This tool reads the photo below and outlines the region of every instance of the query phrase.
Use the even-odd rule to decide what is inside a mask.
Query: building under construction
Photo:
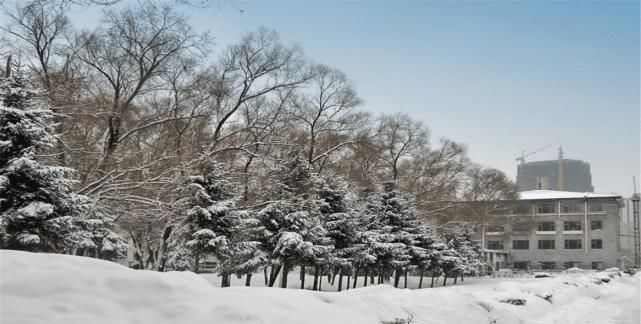
[[[519,191],[540,190],[553,190],[575,192],[594,192],[594,188],[592,185],[592,180],[589,163],[580,160],[568,159],[563,158],[563,152],[561,148],[559,150],[559,159],[553,160],[530,162],[525,162],[523,158],[519,159],[522,162],[518,165],[517,174],[517,185]]]

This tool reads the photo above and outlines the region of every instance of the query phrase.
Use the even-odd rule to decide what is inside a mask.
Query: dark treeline
[[[231,275],[246,275],[249,286],[252,274],[263,270],[268,285],[287,286],[287,273],[299,269],[303,287],[306,272],[314,275],[314,289],[320,289],[320,276],[327,274],[354,285],[360,275],[365,283],[379,283],[392,276],[396,287],[407,272],[450,275],[454,277],[477,269],[479,247],[470,239],[472,228],[466,224],[487,218],[495,207],[493,201],[514,196],[514,185],[500,171],[475,164],[466,156],[465,145],[446,139],[431,142],[426,125],[400,112],[372,117],[347,76],[339,70],[310,60],[299,47],[282,43],[275,31],[263,28],[243,36],[238,42],[212,54],[210,35],[195,32],[187,18],[170,7],[147,2],[115,9],[106,6],[101,20],[93,30],[76,30],[64,13],[75,2],[35,1],[4,9],[2,32],[2,79],[0,93],[0,244],[5,248],[76,254],[115,260],[128,252],[131,266],[142,269],[186,269],[196,271],[203,256],[214,256],[225,287]]]

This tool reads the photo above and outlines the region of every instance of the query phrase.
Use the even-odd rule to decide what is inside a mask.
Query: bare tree
[[[317,166],[319,172],[329,159],[331,154],[355,142],[351,135],[364,126],[365,114],[356,110],[362,101],[358,97],[354,88],[343,72],[323,65],[317,65],[314,69],[314,77],[309,81],[309,86],[301,90],[293,101],[293,106],[289,113],[306,135],[306,142],[305,147],[309,163]],[[329,145],[323,148],[319,146],[324,142]]]
[[[160,7],[150,3],[139,4],[139,6],[118,11],[108,11],[101,27],[97,32],[82,34],[82,49],[79,55],[80,60],[94,70],[100,83],[98,91],[110,99],[110,107],[100,112],[106,123],[102,148],[102,155],[95,170],[105,170],[118,144],[137,131],[143,129],[146,125],[139,125],[128,131],[123,128],[123,120],[127,115],[131,116],[135,99],[158,87],[159,76],[166,72],[170,62],[184,56],[203,50],[208,38],[206,34],[195,34],[184,17],[176,13],[169,7]]]
[[[493,168],[483,167],[474,165],[468,169],[462,197],[465,204],[465,209],[459,211],[459,217],[462,216],[461,221],[481,225],[481,230],[482,242],[484,245],[484,234],[488,225],[493,217],[499,210],[501,200],[513,200],[517,198],[517,188],[514,182],[509,179],[502,171]]]
[[[211,68],[211,89],[214,99],[211,105],[213,120],[213,130],[212,142],[207,149],[207,155],[213,155],[233,148],[221,147],[220,143],[242,133],[245,129],[236,129],[230,133],[225,133],[226,128],[231,128],[231,124],[241,107],[261,97],[274,94],[278,91],[299,86],[305,82],[311,77],[311,73],[298,46],[287,47],[280,42],[278,34],[274,31],[262,27],[257,31],[245,35],[239,44],[230,46],[218,63]],[[232,149],[244,149],[248,146],[238,147]]]
[[[412,159],[403,164],[404,175],[398,186],[405,191],[413,194],[416,199],[417,207],[421,210],[423,215],[433,219],[448,216],[451,209],[460,206],[458,196],[460,189],[464,184],[465,176],[469,163],[464,146],[460,144],[447,139],[441,139],[438,147],[431,149],[424,148]]]
[[[31,1],[24,5],[18,6],[13,10],[3,7],[3,13],[9,19],[8,23],[0,28],[12,37],[2,42],[11,47],[17,52],[21,52],[28,61],[28,66],[32,72],[39,76],[43,86],[47,91],[50,97],[53,95],[52,74],[56,73],[53,66],[55,53],[61,46],[60,41],[64,39],[64,35],[69,29],[71,24],[65,14],[65,7],[41,1]]]
[[[427,129],[421,121],[414,120],[405,114],[398,113],[393,115],[385,115],[381,117],[377,137],[377,143],[381,148],[381,159],[387,167],[393,180],[397,180],[399,176],[399,165],[405,159],[409,159],[422,150],[428,143],[428,133]]]

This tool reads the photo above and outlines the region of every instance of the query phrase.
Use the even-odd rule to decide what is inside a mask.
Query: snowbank
[[[340,293],[271,288],[216,288],[200,276],[187,272],[162,273],[132,270],[113,263],[81,257],[8,251],[0,251],[0,323],[7,323],[217,323],[378,323],[400,319],[413,318],[413,323],[492,323],[573,323],[613,323],[617,319],[638,323],[639,276],[614,276],[610,282],[604,284],[596,275],[566,276],[537,279],[467,280],[464,285],[418,290],[396,289],[389,286],[376,286],[351,290]]]

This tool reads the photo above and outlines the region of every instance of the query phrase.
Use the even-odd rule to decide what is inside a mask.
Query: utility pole
[[[633,176],[634,193],[632,197],[633,213],[634,238],[634,254],[635,268],[641,268],[641,242],[639,212],[639,202],[641,201],[641,197],[639,195],[636,191],[636,181]]]

